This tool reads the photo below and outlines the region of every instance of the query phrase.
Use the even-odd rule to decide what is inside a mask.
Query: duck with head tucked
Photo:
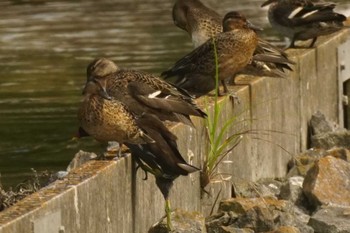
[[[198,0],[177,0],[173,7],[173,20],[175,25],[184,30],[191,36],[194,47],[197,47],[204,43],[209,39],[222,32],[223,31],[222,22],[222,17],[216,12],[206,6]],[[293,69],[289,66],[295,63],[290,60],[285,52],[258,36],[258,44],[254,53],[251,63],[246,66],[240,73],[250,74],[262,76],[279,77],[286,77],[286,70],[291,70]]]
[[[191,94],[197,97],[204,95],[217,88],[217,92],[220,96],[219,86],[217,86],[215,77],[216,71],[216,60],[218,65],[218,78],[221,82],[224,88],[224,92],[228,94],[228,89],[226,85],[225,80],[232,77],[250,63],[258,43],[258,39],[255,30],[255,26],[248,22],[244,16],[237,12],[228,12],[223,19],[223,32],[218,34],[204,43],[176,62],[174,66],[161,74],[166,79],[175,76],[179,77],[174,84],[186,90]],[[215,54],[217,54],[217,61],[215,55]]]
[[[87,69],[87,80],[84,90],[84,100],[80,108],[78,116],[82,131],[100,141],[117,141],[126,145],[131,151],[132,156],[143,170],[151,173],[155,176],[157,185],[162,193],[165,200],[168,226],[171,227],[170,214],[169,193],[175,179],[181,175],[187,175],[200,169],[187,163],[177,148],[176,136],[164,125],[164,121],[172,121],[181,122],[192,125],[190,115],[202,117],[207,116],[194,103],[192,97],[185,91],[175,87],[152,75],[136,71],[120,69],[113,61],[103,58],[99,58],[90,63]]]
[[[269,5],[268,16],[271,26],[285,36],[291,38],[291,43],[289,47],[294,48],[295,46],[295,41],[300,40],[306,40],[313,39],[309,47],[313,47],[318,37],[336,32],[344,28],[343,22],[347,19],[344,15],[334,12],[335,4],[331,2],[303,0],[267,0],[262,5],[262,7]]]

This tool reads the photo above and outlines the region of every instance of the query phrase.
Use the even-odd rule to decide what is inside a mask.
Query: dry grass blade
[[[20,200],[33,193],[36,192],[46,185],[42,185],[47,183],[48,181],[52,182],[53,178],[53,174],[47,171],[42,172],[38,173],[36,170],[32,169],[32,173],[31,177],[19,184],[13,189],[11,188],[8,190],[4,190],[2,185],[1,182],[1,175],[0,178],[0,211],[1,211],[13,205]]]

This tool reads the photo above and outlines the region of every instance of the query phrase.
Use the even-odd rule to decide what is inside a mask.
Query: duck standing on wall
[[[313,47],[316,41],[318,36],[327,35],[338,31],[344,27],[343,22],[347,19],[344,15],[334,12],[335,4],[330,2],[303,0],[268,0],[262,4],[262,7],[270,5],[268,12],[268,18],[271,26],[285,36],[291,38],[291,43],[289,47],[294,48],[296,40],[306,40],[313,39],[309,47]]]
[[[174,76],[178,77],[175,84],[184,89],[197,97],[208,93],[217,87],[217,94],[220,95],[219,86],[216,85],[216,80],[215,76],[218,67],[218,78],[221,82],[224,88],[224,92],[228,94],[228,89],[226,85],[225,80],[232,77],[250,63],[257,45],[258,41],[254,25],[248,22],[244,16],[237,12],[230,12],[225,15],[223,22],[223,32],[216,35],[195,49],[190,53],[176,62],[174,66],[161,74],[166,79]],[[216,61],[219,66],[216,67]],[[215,54],[217,54],[217,61],[215,55]]]
[[[190,115],[202,117],[207,116],[193,102],[192,97],[182,90],[152,75],[136,71],[119,69],[113,61],[104,58],[100,58],[93,61],[87,68],[87,81],[83,92],[84,96],[78,115],[81,128],[89,135],[102,142],[115,141],[125,144],[131,151],[133,157],[141,168],[155,176],[157,185],[163,195],[166,202],[166,210],[168,226],[171,226],[170,217],[169,193],[175,179],[181,175],[185,175],[200,170],[185,161],[177,148],[176,137],[164,124],[165,120],[181,122],[192,125]]]
[[[174,23],[176,26],[186,31],[191,36],[194,47],[197,47],[204,43],[209,39],[222,32],[223,31],[222,22],[222,17],[216,12],[206,6],[198,0],[178,0],[174,3],[172,16]],[[289,60],[286,53],[262,38],[258,37],[258,44],[253,56],[252,62],[245,67],[240,73],[247,73],[261,76],[282,77],[286,76],[285,70],[292,70],[290,66],[293,62]]]

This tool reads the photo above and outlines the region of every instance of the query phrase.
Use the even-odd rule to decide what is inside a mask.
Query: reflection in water
[[[88,138],[78,142],[70,141],[77,127],[76,110],[80,99],[81,88],[84,83],[86,66],[94,57],[105,56],[116,61],[119,66],[143,70],[154,73],[158,73],[171,65],[175,60],[189,51],[192,47],[190,40],[184,32],[172,25],[171,13],[173,0],[137,0],[95,1],[91,0],[81,1],[18,1],[0,1],[1,12],[0,17],[0,146],[0,170],[4,187],[22,181],[32,167],[39,171],[64,169],[72,157],[79,149],[101,151],[102,146]],[[267,28],[266,9],[258,7],[263,1],[202,0],[209,6],[217,10],[222,14],[231,10],[241,11],[256,24]],[[343,1],[339,6],[343,13],[349,12],[350,4]],[[266,29],[268,37],[272,38],[278,35]]]

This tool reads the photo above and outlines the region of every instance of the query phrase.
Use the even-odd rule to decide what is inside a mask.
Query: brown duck
[[[230,12],[225,15],[223,22],[223,28],[224,32],[220,33],[213,37],[184,57],[177,61],[173,67],[161,74],[166,79],[176,75],[178,78],[175,84],[197,97],[208,93],[216,87],[215,75],[216,71],[216,66],[214,44],[217,52],[218,72],[218,77],[224,87],[224,90],[227,94],[228,90],[224,80],[232,77],[250,63],[258,43],[258,38],[254,30],[254,26],[248,22],[244,16],[237,12]],[[218,87],[217,93],[220,94]]]
[[[126,143],[137,144],[152,143],[155,141],[138,127],[134,116],[130,113],[125,105],[119,101],[114,99],[106,99],[101,97],[99,93],[102,93],[100,86],[93,82],[87,82],[83,91],[84,99],[78,111],[78,119],[80,123],[80,127],[89,135],[93,136],[97,140],[103,142],[116,141],[122,144]]]
[[[222,32],[223,31],[222,24],[222,17],[216,12],[206,6],[198,0],[177,0],[174,5],[173,10],[173,16],[174,24],[185,31],[191,36],[194,46],[197,47],[204,43],[209,39]],[[286,77],[286,70],[292,70],[290,66],[293,62],[289,60],[287,54],[277,47],[259,37],[258,38],[258,44],[254,53],[251,64],[248,64],[240,73],[250,74],[262,76],[281,77]]]
[[[84,110],[79,114],[81,119],[85,119],[95,118],[94,115],[99,115],[99,119],[111,118],[108,124],[102,120],[95,122],[86,119],[86,125],[81,124],[84,130],[92,128],[96,129],[87,133],[94,137],[98,137],[107,140],[118,140],[125,144],[131,150],[132,156],[144,171],[152,173],[156,179],[156,183],[163,195],[166,202],[166,210],[168,226],[171,226],[170,218],[169,193],[175,179],[181,175],[185,175],[200,170],[185,161],[177,148],[176,137],[164,124],[165,120],[177,121],[192,124],[189,116],[192,115],[203,117],[207,116],[193,102],[192,97],[184,90],[177,88],[154,76],[144,73],[136,71],[119,69],[113,61],[104,58],[100,58],[95,60],[88,66],[87,71],[88,76],[85,91],[85,99],[82,105]],[[121,136],[113,135],[110,138],[108,130],[116,131],[112,129],[126,130],[120,133],[130,140],[120,140]],[[132,130],[138,133],[134,137],[128,138]],[[105,130],[97,130],[101,125],[106,126]],[[94,106],[91,110],[96,112],[90,112],[90,105]],[[87,92],[94,93],[88,96]],[[95,98],[99,100],[96,103]],[[106,108],[105,110],[96,110]],[[114,118],[110,115],[116,115]]]

